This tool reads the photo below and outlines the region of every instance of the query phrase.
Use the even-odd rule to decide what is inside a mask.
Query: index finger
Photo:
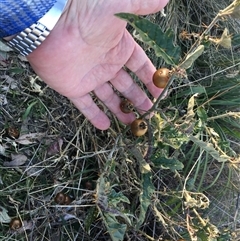
[[[101,130],[105,130],[109,128],[110,124],[110,121],[106,114],[98,107],[89,94],[87,94],[78,98],[70,98],[71,101],[81,112],[95,127]]]
[[[152,77],[156,69],[142,48],[136,43],[135,46],[134,51],[125,65],[126,67],[136,74],[139,78],[145,85],[154,98],[156,98],[160,95],[163,90],[163,89],[158,88],[153,84]]]

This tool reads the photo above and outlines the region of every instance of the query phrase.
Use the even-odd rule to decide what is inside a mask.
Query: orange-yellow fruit
[[[15,230],[16,230],[22,227],[22,223],[20,219],[18,218],[13,218],[10,223],[9,225],[10,229]]]
[[[64,205],[65,204],[65,200],[66,196],[64,193],[61,192],[57,193],[57,194],[54,199],[55,202],[60,205]]]
[[[19,137],[19,133],[20,134],[18,129],[14,127],[8,127],[7,130],[7,132],[10,137],[15,139]]]
[[[129,113],[133,112],[133,103],[130,101],[126,99],[122,100],[120,104],[120,108],[123,113]]]
[[[69,195],[65,195],[65,199],[64,203],[65,205],[69,205],[72,201],[71,197]]]
[[[131,124],[131,130],[134,136],[139,136],[137,137],[144,135],[147,131],[148,127],[146,122],[144,120],[140,119],[138,119],[134,120]]]
[[[161,88],[165,88],[170,78],[170,70],[167,68],[162,68],[158,69],[154,74],[153,77],[153,82],[156,87]]]

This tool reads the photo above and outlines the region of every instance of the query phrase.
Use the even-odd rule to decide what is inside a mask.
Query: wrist
[[[9,36],[4,39],[8,41],[7,44],[11,47],[18,51],[21,55],[26,56],[32,52],[39,46],[41,45],[43,41],[47,38],[51,31],[57,23],[64,12],[68,4],[68,0],[57,0],[51,9],[41,18],[35,23],[18,34],[14,36]]]

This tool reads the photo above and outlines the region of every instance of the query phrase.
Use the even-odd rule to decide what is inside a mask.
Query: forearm
[[[30,26],[41,18],[54,4],[57,0],[0,0],[0,38],[10,36],[18,33]]]

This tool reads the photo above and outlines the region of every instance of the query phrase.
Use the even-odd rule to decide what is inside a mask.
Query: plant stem
[[[211,121],[216,119],[228,117],[232,116],[236,118],[240,118],[240,112],[230,112],[216,116],[214,116],[207,118],[207,121]]]
[[[159,103],[164,97],[164,96],[168,90],[170,86],[173,82],[175,78],[175,74],[173,74],[170,78],[170,79],[167,84],[165,88],[163,90],[160,95],[154,103],[150,110],[149,110],[144,114],[140,117],[143,118],[145,117],[155,110]]]
[[[187,55],[191,53],[192,52],[194,52],[195,48],[200,45],[202,41],[212,28],[218,21],[220,16],[221,16],[220,13],[218,13],[209,25],[200,36],[198,40],[191,46],[190,50],[189,50]]]

